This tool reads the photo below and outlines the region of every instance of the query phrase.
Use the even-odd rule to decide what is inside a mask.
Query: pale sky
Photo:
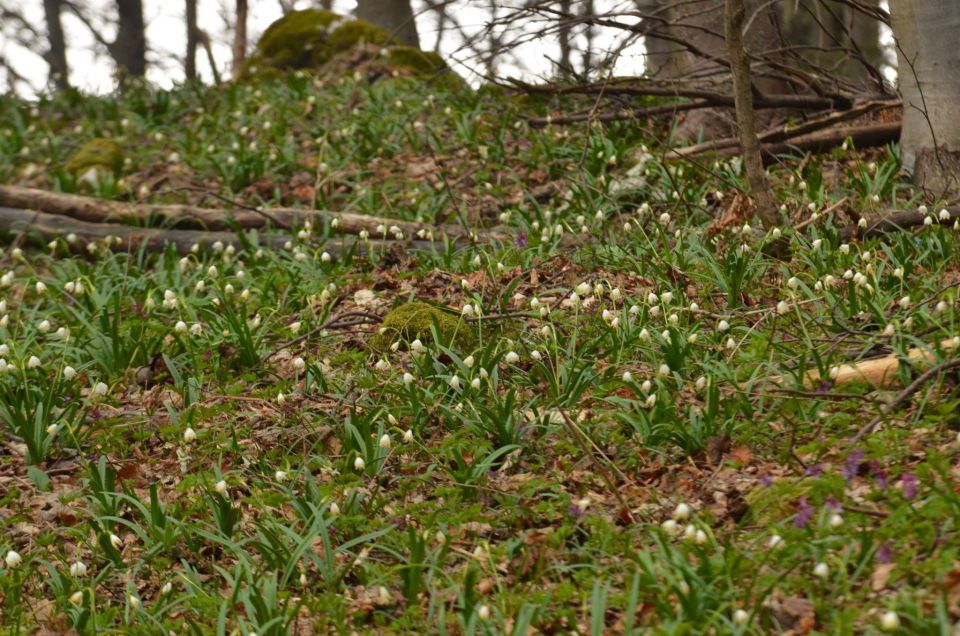
[[[182,1],[144,0],[148,49],[148,80],[167,88],[183,77],[182,62],[177,58],[184,54],[185,42],[184,8]],[[113,64],[105,53],[96,53],[93,38],[85,26],[67,10],[63,16],[71,84],[87,91],[101,93],[112,89]],[[526,40],[513,51],[514,59],[505,58],[500,62],[499,76],[521,76],[527,79],[549,74],[552,65],[548,58],[557,59],[559,52],[555,37]],[[233,0],[198,0],[199,25],[211,35],[215,57],[223,78],[229,77],[231,32],[223,17],[232,15]],[[40,56],[14,44],[3,32],[12,25],[0,25],[0,54],[16,64],[21,75],[29,78],[36,88],[44,88],[48,67]],[[441,52],[459,73],[476,83],[478,79],[472,71],[480,67],[468,52],[459,50],[463,39],[449,29],[442,40]],[[248,35],[251,47],[265,27],[282,15],[278,0],[250,0]],[[463,0],[454,4],[451,12],[469,34],[481,32],[490,18],[486,2]],[[639,74],[643,67],[643,48],[638,42],[622,51],[614,72],[621,75]],[[419,13],[417,22],[422,48],[432,49],[436,41],[436,21],[434,12]],[[44,32],[42,0],[21,0],[23,13],[40,32]],[[525,40],[542,25],[535,21],[527,21],[512,31],[507,41]],[[113,5],[113,0],[86,0],[90,16],[105,15]],[[598,34],[597,43],[601,48],[615,45],[624,34],[609,30]],[[198,70],[204,80],[211,83],[212,75],[202,48],[197,57]],[[632,6],[631,0],[597,0],[597,9]],[[340,13],[351,13],[355,7],[355,0],[334,0],[334,10]],[[498,2],[502,16],[520,1]],[[422,10],[425,5],[419,0],[413,0],[414,11]],[[109,41],[113,38],[113,31],[106,26],[103,33]],[[308,8],[312,3],[302,0],[296,3],[297,8]],[[6,87],[5,73],[0,69],[0,86]]]

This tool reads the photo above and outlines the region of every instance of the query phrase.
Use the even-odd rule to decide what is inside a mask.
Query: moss
[[[115,175],[119,173],[123,164],[123,154],[121,146],[115,140],[104,138],[94,138],[84,144],[69,157],[64,165],[65,169],[76,176],[80,176],[93,168],[113,173]]]
[[[242,75],[246,78],[257,76],[272,69],[292,70],[319,66],[328,60],[331,54],[328,45],[329,36],[331,28],[341,17],[337,14],[323,9],[308,9],[299,11],[292,11],[271,24],[258,41],[255,54],[246,62]]]
[[[349,51],[361,42],[383,46],[390,40],[390,33],[381,28],[361,20],[352,20],[337,27],[330,35],[328,39],[328,49],[333,55]]]
[[[456,314],[423,302],[413,302],[396,307],[385,316],[380,331],[370,340],[370,348],[377,352],[387,351],[394,342],[400,341],[405,348],[412,340],[419,339],[425,343],[433,342],[432,327],[436,324],[438,336],[442,345],[452,347],[462,351],[470,350],[476,344],[476,333],[472,324],[464,321]]]
[[[466,86],[466,82],[456,73],[450,69],[440,55],[431,51],[423,51],[414,47],[402,46],[394,46],[388,50],[385,60],[386,66],[395,69],[409,70],[415,77],[422,79],[434,79],[452,89],[458,89]]]

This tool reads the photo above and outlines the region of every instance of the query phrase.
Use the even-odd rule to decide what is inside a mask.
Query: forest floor
[[[745,225],[739,160],[665,161],[661,156],[670,119],[534,129],[526,117],[573,110],[584,104],[442,89],[401,80],[320,82],[293,77],[257,86],[132,91],[111,97],[63,95],[36,103],[0,97],[0,182],[121,200],[307,207],[458,226],[477,231],[477,242],[437,241],[432,248],[379,248],[357,237],[358,249],[325,254],[336,229],[327,222],[303,229],[286,249],[258,249],[256,234],[238,251],[207,246],[191,254],[113,253],[97,242],[71,253],[67,240],[5,244],[0,260],[0,623],[12,633],[260,634],[395,633],[952,634],[960,616],[960,401],[953,371],[932,374],[907,394],[898,394],[927,368],[951,358],[957,335],[960,233],[900,175],[897,148],[784,158],[769,169],[775,191],[794,227],[783,230],[793,250],[787,261],[764,254],[765,231]],[[126,153],[118,177],[80,185],[63,165],[70,153],[93,137],[113,137]],[[929,225],[845,245],[841,229],[858,218],[923,205],[929,208]],[[888,353],[906,360],[915,346],[928,353],[891,373],[883,385],[810,380],[841,365]],[[435,305],[435,319],[377,337],[382,317],[414,300]],[[644,143],[650,154],[629,197],[611,190],[632,151]],[[503,240],[485,240],[494,225]]]

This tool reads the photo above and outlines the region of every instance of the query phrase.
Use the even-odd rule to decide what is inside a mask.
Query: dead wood
[[[945,208],[949,215],[949,219],[939,219],[939,211],[927,215],[915,210],[894,211],[870,223],[862,231],[853,226],[845,228],[841,233],[842,241],[848,241],[855,237],[864,238],[871,238],[895,231],[900,231],[924,225],[929,215],[933,224],[942,223],[952,223],[960,219],[960,207]]]
[[[19,233],[40,238],[45,242],[59,238],[68,239],[74,249],[83,249],[89,243],[108,244],[115,251],[133,252],[142,249],[151,253],[164,251],[168,245],[181,254],[189,253],[195,245],[210,246],[218,242],[225,247],[229,245],[237,249],[244,247],[241,239],[234,231],[216,231],[145,228],[119,224],[84,221],[70,217],[23,209],[0,207],[0,232]],[[353,249],[362,254],[370,249],[386,249],[397,242],[391,241],[330,240],[323,244],[323,248],[332,254],[345,253]],[[282,248],[292,237],[286,234],[260,233],[256,241],[260,246],[276,249]],[[435,244],[427,241],[409,241],[406,245],[428,249]]]
[[[438,239],[445,235],[454,238],[465,238],[467,234],[461,227],[452,225],[437,227],[426,224],[352,213],[286,208],[246,209],[227,208],[221,209],[175,204],[140,204],[99,199],[85,196],[12,186],[0,186],[0,206],[30,210],[39,210],[50,214],[61,215],[92,223],[110,222],[143,224],[150,222],[174,227],[213,231],[239,229],[259,229],[272,225],[288,229],[298,227],[309,221],[316,226],[336,221],[334,231],[349,234],[358,234],[363,231],[369,232],[372,238],[392,238],[391,228],[398,228],[406,238],[415,237],[420,230]]]

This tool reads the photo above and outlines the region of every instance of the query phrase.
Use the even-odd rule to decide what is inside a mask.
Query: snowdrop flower
[[[288,473],[282,470],[277,470],[275,473],[275,480],[281,483],[287,480],[288,476]]]
[[[282,406],[286,401],[286,397],[284,393],[280,391],[277,395],[276,400],[278,404]]]
[[[666,364],[661,364],[658,370],[658,374],[662,376],[666,376],[670,375],[671,371],[670,367]]]
[[[191,443],[197,439],[197,435],[195,431],[190,426],[183,432],[183,439],[185,443]]]
[[[293,360],[293,365],[296,370],[301,371],[305,370],[306,364],[305,360],[301,357],[298,357]]]
[[[941,209],[938,214],[939,219],[942,221],[946,221],[950,220],[951,216],[950,212],[946,209]]]
[[[648,396],[645,401],[645,405],[647,408],[651,408],[655,406],[656,402],[656,394],[654,393]]]
[[[35,290],[38,295],[44,295],[47,291],[47,286],[43,282],[39,281],[35,285]]]
[[[637,305],[635,304],[630,307],[628,311],[631,316],[636,316],[641,310],[641,308]]]
[[[911,300],[909,296],[903,296],[898,302],[900,308],[905,310],[909,308],[911,304]]]
[[[773,549],[777,549],[781,548],[785,546],[785,541],[780,535],[774,534],[769,539],[767,543],[768,548]]]
[[[474,356],[470,355],[462,361],[467,368],[472,368],[475,362],[475,360]]]
[[[392,441],[389,434],[385,434],[379,438],[379,447],[382,449],[388,449],[391,447]]]
[[[610,297],[614,302],[618,302],[622,299],[622,294],[619,288],[613,288],[610,293]]]
[[[479,377],[475,378],[471,381],[471,387],[474,389],[479,389],[481,386],[481,380]]]
[[[71,575],[77,578],[81,578],[87,575],[88,569],[86,565],[82,561],[78,561],[70,565],[69,571]]]
[[[935,307],[935,312],[940,313],[941,313],[947,310],[949,306],[947,302],[940,300]]]
[[[896,329],[895,324],[891,322],[886,325],[883,332],[884,336],[894,336]]]
[[[577,285],[575,289],[576,293],[580,296],[586,296],[590,294],[591,288],[589,284],[585,282],[581,282],[581,283]]]
[[[834,513],[830,515],[828,522],[831,528],[838,528],[842,526],[844,522],[843,516],[837,513]]]
[[[639,340],[643,341],[645,342],[650,340],[650,336],[649,332],[646,328],[642,328],[638,336]]]
[[[451,376],[448,382],[451,387],[457,390],[460,386],[460,381],[459,376],[453,375],[455,376]]]
[[[933,224],[933,218],[929,216],[928,216],[924,218],[923,225],[925,226],[929,226]]]
[[[671,535],[676,535],[679,530],[679,526],[676,520],[672,519],[669,519],[662,522],[661,527],[665,532]]]
[[[71,380],[75,378],[77,374],[76,370],[71,366],[68,365],[64,367],[62,374],[64,378],[68,380]]]
[[[109,542],[116,550],[120,550],[123,546],[123,541],[120,537],[115,534],[110,533],[109,538]]]
[[[403,437],[403,441],[407,443],[411,443],[414,439],[414,435],[412,431],[412,430],[409,429],[404,432]]]
[[[168,581],[161,587],[160,592],[162,595],[166,595],[170,593],[172,590],[172,583]]]
[[[340,511],[339,507],[336,502],[331,502],[328,508],[330,515],[335,517],[339,515]],[[362,459],[361,462],[362,465]]]
[[[482,605],[477,609],[477,614],[478,618],[482,621],[487,621],[490,617],[491,611],[488,605]]]
[[[649,394],[652,389],[653,385],[651,381],[649,380],[645,380],[641,385],[641,389],[645,394]]]
[[[414,382],[415,378],[411,373],[407,372],[405,372],[402,377],[402,380],[405,385],[409,385]]]
[[[38,368],[41,364],[41,360],[36,356],[32,356],[28,359],[27,366],[28,369],[33,369]]]
[[[844,243],[839,246],[839,251],[843,254],[849,254],[850,250],[850,245],[846,243]]]
[[[541,361],[542,359],[542,354],[538,351],[540,350],[533,350],[530,354],[531,358],[536,361]]]
[[[811,244],[812,249],[817,250],[819,250],[822,245],[822,239],[815,239]]]
[[[174,328],[175,332],[179,333],[183,333],[187,332],[188,328],[184,321],[177,321]]]
[[[778,239],[782,237],[782,232],[780,228],[776,227],[772,230],[771,234],[774,239]]]
[[[791,289],[797,289],[800,284],[800,280],[796,277],[792,277],[787,280],[787,286]]]
[[[776,305],[776,310],[777,314],[782,315],[786,314],[789,310],[789,305],[785,301],[781,301]]]
[[[13,550],[9,550],[6,554],[5,558],[5,562],[8,568],[15,568],[19,566],[22,562],[22,558],[20,554]]]
[[[699,376],[695,382],[695,387],[698,391],[702,391],[707,385],[707,380],[706,376]]]
[[[135,610],[140,607],[140,601],[138,597],[133,594],[128,595],[128,600],[131,607]]]
[[[818,578],[822,579],[826,579],[829,575],[829,567],[825,562],[820,562],[815,565],[813,570],[813,574]]]
[[[749,613],[742,609],[737,609],[733,614],[732,620],[735,624],[740,625],[746,625],[749,620]]]
[[[676,507],[671,515],[672,519],[679,521],[685,521],[689,519],[691,515],[691,509],[689,505],[681,502]]]
[[[203,328],[200,323],[193,323],[190,327],[189,331],[191,335],[196,337],[202,335]]]
[[[390,367],[389,363],[384,359],[382,358],[375,364],[375,368],[379,371],[387,371]]]
[[[357,457],[354,461],[354,469],[358,471],[363,471],[365,467],[365,462],[362,457]]]
[[[622,381],[627,383],[632,382],[633,378],[632,373],[629,371],[625,371],[622,375]]]
[[[226,496],[228,493],[228,489],[227,484],[225,480],[221,480],[216,483],[214,487],[215,491],[221,495]]]
[[[506,354],[505,358],[505,362],[509,364],[516,364],[519,360],[519,356],[515,351],[511,351]]]
[[[882,631],[887,632],[895,631],[900,628],[901,623],[898,614],[894,611],[887,611],[881,616],[880,625]]]
[[[661,299],[664,303],[668,304],[672,302],[674,296],[672,292],[666,291],[668,292],[664,292],[661,296]]]
[[[91,390],[91,396],[97,398],[105,396],[108,392],[109,388],[106,384],[102,382],[98,382]]]
[[[474,315],[475,311],[473,305],[468,303],[463,305],[462,310],[462,314],[469,317]]]

